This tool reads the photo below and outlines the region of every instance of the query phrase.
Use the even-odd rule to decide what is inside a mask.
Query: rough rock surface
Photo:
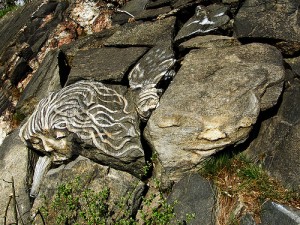
[[[105,43],[106,46],[154,46],[160,42],[170,42],[171,44],[175,22],[175,17],[170,17],[165,19],[153,22],[138,23],[138,22],[131,24],[126,24],[122,26],[120,30],[116,31]]]
[[[62,57],[62,53],[58,50],[53,50],[48,53],[31,80],[24,90],[18,102],[17,108],[22,108],[22,113],[26,114],[33,113],[34,107],[41,99],[46,97],[50,92],[57,91],[65,84],[60,81],[64,81],[63,76],[61,78],[60,73],[62,73],[63,68],[60,68],[60,61]]]
[[[258,161],[272,174],[284,182],[288,186],[300,190],[300,179],[299,175],[300,171],[300,153],[299,149],[300,121],[300,108],[298,103],[300,100],[300,83],[296,78],[290,85],[284,93],[282,98],[282,102],[277,115],[263,122],[260,129],[258,136],[250,145],[246,153],[256,161]]]
[[[52,93],[46,98],[42,99],[37,107],[28,120],[23,126],[20,131],[20,135],[22,139],[28,146],[52,157],[53,161],[58,163],[69,159],[75,155],[80,154],[106,165],[119,169],[129,171],[137,176],[141,176],[144,163],[144,153],[140,141],[139,121],[132,101],[130,101],[130,95],[126,95],[127,88],[121,86],[105,85],[99,82],[87,81],[81,81],[68,86],[57,92]]]
[[[182,221],[186,219],[186,214],[195,214],[195,217],[187,224],[196,225],[202,224],[209,225],[214,225],[215,223],[214,207],[215,199],[215,189],[212,183],[200,176],[200,175],[196,173],[194,174],[189,174],[174,185],[170,195],[168,197],[168,202],[171,204],[175,202],[174,211],[176,215],[176,220]]]
[[[10,195],[12,194],[12,186],[11,182],[13,177],[14,182],[15,194],[17,197],[16,199],[22,220],[27,224],[29,223],[30,202],[28,188],[28,182],[27,178],[31,175],[28,169],[28,157],[29,159],[28,151],[18,136],[19,130],[17,129],[12,133],[5,139],[0,147],[0,188],[1,189],[0,196],[0,211],[1,223],[3,218],[5,214],[5,210],[8,204]],[[15,222],[13,212],[13,201],[11,201],[9,207],[7,218],[7,223],[9,224]]]
[[[288,58],[284,60],[289,64],[289,65],[295,74],[299,77],[300,77],[300,57],[296,57],[294,58]]]
[[[82,50],[78,51],[74,58],[72,62],[72,68],[68,77],[67,85],[74,83],[79,80],[86,79],[84,80],[104,81],[121,82],[124,78],[125,73],[129,70],[140,57],[146,52],[147,48],[137,47],[132,47],[130,48],[95,48],[86,50]]]
[[[282,225],[299,225],[300,223],[300,210],[296,210],[286,206],[285,206],[271,201],[267,201],[262,207],[262,211],[261,218],[262,221],[261,225],[278,225],[279,223]]]
[[[225,148],[225,154],[237,149],[243,151],[250,146],[248,153],[268,169],[271,175],[281,179],[287,186],[299,190],[299,156],[299,76],[299,0],[276,1],[266,0],[106,0],[97,2],[82,0],[67,2],[33,0],[22,7],[0,19],[0,112],[0,181],[2,189],[0,204],[2,214],[7,204],[10,184],[2,181],[3,175],[5,180],[10,181],[12,175],[21,177],[15,179],[18,202],[29,212],[29,193],[34,206],[31,212],[35,214],[42,203],[44,194],[52,199],[54,191],[63,183],[76,181],[80,176],[79,190],[98,192],[107,187],[111,193],[109,200],[110,217],[106,224],[117,224],[117,215],[132,216],[134,221],[143,223],[143,215],[148,219],[160,218],[164,220],[173,213],[164,214],[164,199],[175,184],[170,198],[179,197],[181,208],[175,205],[176,217],[182,220],[183,212],[196,214],[195,224],[211,224],[220,222],[220,212],[225,212],[229,208],[219,203],[224,199],[215,194],[215,204],[212,190],[208,182],[194,173],[207,161],[202,160]],[[263,225],[272,223],[275,217],[277,224],[284,224],[291,213],[297,211],[283,206],[284,212],[276,207],[267,207],[267,214],[262,214]],[[253,218],[258,219],[258,211],[248,208],[248,203],[241,211],[232,213],[238,218],[246,213],[240,222],[249,225],[255,225]],[[21,144],[17,134],[23,115],[32,116],[20,131],[29,149]],[[125,211],[118,212],[118,201],[130,196]],[[52,211],[53,216],[45,224],[57,224],[56,217],[58,212]],[[239,211],[244,199],[242,195],[234,204]],[[9,223],[12,222],[13,209],[9,207]],[[198,198],[206,189],[205,202]],[[299,208],[294,198],[287,203]],[[38,216],[34,222],[44,224]],[[263,192],[254,203],[265,197]],[[3,138],[12,131],[11,135],[2,143]],[[232,193],[220,190],[227,197]],[[207,211],[216,207],[217,213]],[[35,106],[43,99],[33,114]],[[202,212],[206,212],[206,217],[201,217]],[[140,206],[142,194],[145,198]],[[87,225],[87,221],[76,221]],[[275,202],[283,199],[270,199]],[[228,211],[227,216],[233,215]]]
[[[232,37],[217,35],[206,35],[204,36],[198,36],[191,39],[180,44],[179,47],[180,50],[190,49],[201,48],[212,48],[219,47],[217,48],[227,47],[231,47],[235,46],[240,45],[239,41],[236,39]]]
[[[240,221],[240,225],[257,225],[254,219],[253,218],[250,214],[247,214],[243,216]]]
[[[269,108],[275,104],[281,92],[284,70],[280,53],[271,46],[259,44],[250,44],[248,45],[226,48],[226,52],[221,49],[193,50],[186,56],[178,73],[172,83],[162,97],[159,106],[153,113],[147,124],[144,135],[147,140],[156,153],[161,167],[157,168],[160,173],[165,174],[170,180],[175,180],[182,176],[184,171],[192,170],[206,157],[230,145],[234,145],[243,142],[248,136],[261,110]]]
[[[203,35],[216,30],[220,27],[224,25],[228,22],[230,18],[226,15],[227,7],[220,5],[211,5],[207,7],[201,6],[197,6],[196,11],[194,16],[187,21],[178,33],[175,39],[176,42],[181,42],[185,39],[189,38],[189,37],[198,35],[202,34]]]
[[[80,156],[72,162],[54,169],[49,170],[47,174],[45,175],[42,187],[40,192],[34,203],[31,213],[32,216],[36,214],[38,209],[45,204],[45,196],[50,202],[53,201],[55,194],[60,184],[66,183],[70,183],[80,177],[80,181],[79,185],[82,185],[82,188],[78,194],[78,196],[83,195],[85,190],[89,189],[97,193],[98,192],[107,188],[111,191],[108,200],[109,210],[112,214],[112,218],[121,217],[125,211],[129,211],[131,215],[135,215],[137,212],[145,186],[143,182],[128,173],[116,170],[93,162],[86,158]],[[118,203],[121,203],[122,199],[125,199],[125,206],[122,208],[118,208]],[[41,224],[40,217],[36,217],[35,224]],[[51,218],[54,220],[55,223],[55,218]]]
[[[263,38],[274,39],[278,41],[277,46],[284,50],[284,53],[292,54],[300,50],[300,34],[299,11],[300,1],[288,0],[284,1],[246,0],[240,9],[235,19],[235,33],[238,38]]]

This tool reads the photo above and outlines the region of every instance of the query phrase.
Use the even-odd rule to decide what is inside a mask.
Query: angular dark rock
[[[39,18],[43,18],[45,17],[55,10],[58,4],[58,2],[50,1],[49,2],[42,4],[36,12],[35,11],[31,17],[32,19]]]
[[[171,5],[169,4],[173,1],[171,0],[151,0],[147,3],[146,8],[147,9],[153,9],[162,8],[160,7]]]
[[[263,204],[261,212],[261,225],[279,225],[277,224],[284,225],[299,225],[300,223],[300,210],[294,209],[288,206],[286,206],[270,201],[269,201],[264,204]]]
[[[32,13],[36,11],[38,7],[42,2],[43,1],[38,0],[30,2],[16,11],[9,17],[3,20],[4,19],[1,20],[0,25],[0,31],[1,35],[0,42],[0,55],[1,55],[5,48],[9,46],[11,43],[15,41],[21,28],[25,25],[30,22],[30,17]]]
[[[165,19],[164,19],[153,22],[136,23],[128,24],[123,25],[120,30],[116,31],[105,43],[106,46],[154,46],[159,43],[166,42],[172,43],[174,29],[176,17],[170,17]]]
[[[77,196],[84,197],[84,191],[89,190],[93,191],[97,193],[108,187],[110,193],[108,201],[107,201],[109,213],[111,214],[111,220],[115,219],[119,219],[123,216],[133,216],[135,215],[140,204],[142,195],[146,185],[138,179],[128,173],[112,169],[106,166],[102,166],[86,158],[79,156],[78,158],[66,165],[62,165],[58,168],[49,170],[43,179],[40,192],[34,202],[31,212],[32,216],[36,214],[38,209],[44,205],[47,198],[49,203],[54,200],[54,195],[57,190],[59,185],[73,182],[77,179],[80,179],[80,183],[76,185],[82,186],[82,190],[78,190]],[[33,224],[41,224],[40,218],[38,215]],[[107,224],[116,224],[112,221],[107,221]],[[51,218],[54,223],[56,218]],[[124,204],[122,208],[117,206]],[[129,215],[125,214],[128,211]]]
[[[294,58],[287,58],[286,57],[285,62],[287,62],[295,74],[299,77],[300,77],[300,57],[296,57]]]
[[[39,68],[34,74],[31,80],[24,90],[17,104],[17,108],[22,109],[22,114],[28,115],[33,112],[35,106],[41,99],[45,97],[51,92],[61,89],[60,78],[59,68],[59,64],[58,59],[60,54],[61,54],[59,50],[53,50],[48,53],[39,67]]]
[[[29,159],[28,151],[26,147],[22,142],[18,136],[19,128],[12,133],[8,136],[5,139],[0,147],[0,172],[1,176],[0,183],[1,188],[0,195],[0,211],[1,223],[5,214],[5,210],[9,201],[9,197],[12,193],[12,184],[7,182],[11,182],[13,177],[14,181],[15,192],[17,197],[16,199],[18,206],[19,210],[19,214],[25,224],[30,224],[29,220],[30,218],[29,212],[31,207],[28,190],[27,183],[27,178],[32,175],[28,169],[28,157]],[[13,210],[12,201],[11,202],[8,210],[8,214],[6,220],[7,224],[15,223]]]
[[[120,48],[111,48],[96,48],[85,50],[79,50],[75,56],[72,62],[70,74],[68,78],[67,85],[74,83],[79,80],[84,80],[106,81],[121,82],[124,78],[125,73],[141,58],[148,48],[142,47]]]
[[[105,85],[99,82],[91,81],[81,81],[65,87],[59,91],[52,93],[47,97],[41,100],[39,104],[28,120],[21,129],[20,134],[23,141],[31,148],[50,156],[55,163],[60,163],[70,159],[77,155],[82,155],[104,165],[129,172],[135,176],[140,177],[144,175],[142,170],[145,165],[144,152],[142,148],[140,140],[139,121],[131,94],[128,92],[126,87],[115,85]]]
[[[300,166],[299,168],[300,160],[299,142],[300,126],[300,108],[298,103],[300,100],[300,83],[297,79],[289,82],[290,86],[284,92],[279,110],[276,116],[263,122],[257,137],[250,145],[246,152],[250,157],[259,162],[262,163],[263,167],[269,171],[273,175],[285,183],[288,187],[300,190]]]
[[[184,7],[191,4],[193,5],[197,5],[205,2],[205,0],[172,0],[171,5],[174,8],[179,8]]]
[[[28,65],[27,61],[20,57],[16,63],[16,64],[13,69],[10,75],[10,80],[12,84],[16,86],[21,80],[25,78],[28,73],[32,71],[31,67]]]
[[[238,144],[246,140],[261,110],[272,107],[279,97],[281,92],[277,91],[265,97],[264,93],[272,92],[282,86],[284,75],[282,56],[277,49],[268,45],[258,44],[250,44],[228,48],[220,48],[193,50],[183,59],[182,66],[172,82],[162,97],[159,106],[151,115],[144,132],[144,136],[157,156],[156,168],[158,176],[162,175],[162,179],[178,180],[185,172],[195,170],[203,159],[228,146]]]
[[[175,39],[176,42],[181,42],[184,40],[197,35],[203,35],[211,32],[216,30],[220,27],[224,25],[229,22],[230,18],[226,15],[228,9],[226,6],[222,5],[211,5],[207,7],[203,6],[197,6],[196,8],[195,15],[188,20],[179,31]]]
[[[167,13],[171,11],[171,8],[169,6],[165,6],[167,7],[164,7],[156,9],[150,9],[142,11],[138,14],[137,15],[136,17],[135,15],[135,20],[147,20],[154,19],[160,16],[161,15],[167,14]]]
[[[113,23],[123,24],[127,22],[130,18],[134,18],[131,16],[136,16],[144,10],[146,5],[149,0],[132,0],[128,2],[125,5],[113,15],[112,18]],[[127,14],[129,13],[130,15]]]
[[[98,33],[96,33],[82,37],[68,44],[66,44],[60,47],[65,56],[66,55],[68,63],[72,66],[72,63],[73,59],[79,50],[84,49],[99,48],[103,47],[104,43],[106,40],[108,38],[115,32],[117,28],[114,27],[110,29],[106,29]]]
[[[234,30],[237,38],[255,38],[262,39],[262,38],[280,41],[278,47],[283,46],[281,49],[285,54],[291,54],[300,51],[300,30],[299,17],[299,10],[300,2],[292,0],[280,1],[250,0],[246,0],[243,4],[235,18],[234,26]],[[292,45],[292,49],[287,47]]]
[[[205,179],[198,174],[189,174],[174,185],[170,194],[168,197],[168,204],[176,203],[174,207],[174,212],[176,216],[175,220],[183,221],[186,219],[186,215],[188,214],[192,215],[193,214],[196,216],[187,224],[196,225],[202,224],[209,225],[215,225],[215,201],[216,191],[213,184],[209,181]]]
[[[247,214],[243,216],[242,217],[240,221],[240,225],[257,225],[254,219],[253,219],[252,215],[248,214]]]
[[[0,115],[1,115],[3,111],[7,108],[10,103],[9,98],[5,90],[1,89],[0,90]]]

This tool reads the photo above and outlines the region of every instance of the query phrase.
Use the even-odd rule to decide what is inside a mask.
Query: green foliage
[[[105,224],[109,221],[116,225],[136,225],[140,223],[133,217],[127,202],[133,197],[133,192],[129,192],[123,197],[118,200],[114,205],[114,212],[110,212],[108,204],[110,193],[109,189],[105,188],[98,192],[85,188],[84,183],[80,178],[76,178],[74,181],[60,185],[59,186],[52,200],[45,199],[44,205],[39,209],[43,217],[47,224],[55,224],[59,225],[64,224],[73,224],[77,225],[82,224],[92,225]],[[175,219],[174,207],[176,203],[171,204],[167,203],[166,199],[160,191],[158,193],[154,194],[147,198],[143,198],[142,205],[147,206],[149,211],[140,208],[141,219],[144,225],[149,225],[182,224],[182,222],[176,221]],[[194,218],[194,214],[186,214],[186,221],[189,221]],[[155,185],[159,185],[158,180]],[[118,215],[114,214],[118,211]]]
[[[1,18],[6,14],[11,11],[15,10],[17,7],[18,6],[9,6],[5,8],[0,10],[0,18]]]
[[[237,203],[244,199],[244,203],[247,207],[247,211],[259,215],[261,204],[267,200],[275,201],[283,204],[287,204],[293,206],[298,206],[300,201],[300,194],[291,190],[284,188],[280,182],[270,176],[262,167],[263,166],[254,163],[241,154],[237,155],[233,155],[225,152],[225,153],[218,154],[210,159],[205,161],[200,173],[209,179],[214,181],[214,183],[221,194],[218,202],[220,210],[218,220],[221,224],[232,225],[239,224],[239,214],[233,210],[238,207]]]
[[[231,157],[229,154],[225,153],[221,153],[221,154],[216,155],[206,160],[200,172],[204,175],[207,176],[217,176],[218,174],[219,173],[225,169],[228,169],[231,165]]]
[[[105,220],[108,216],[108,207],[107,202],[109,195],[109,189],[104,189],[99,192],[95,192],[89,189],[84,189],[84,185],[80,178],[76,178],[74,181],[60,185],[54,197],[53,201],[47,203],[42,207],[41,211],[46,220],[50,224],[86,224],[90,225],[97,224],[105,224]],[[52,220],[55,218],[55,221]]]
[[[13,122],[14,120],[16,124],[20,124],[25,118],[26,116],[22,113],[18,111],[16,111],[13,115]]]

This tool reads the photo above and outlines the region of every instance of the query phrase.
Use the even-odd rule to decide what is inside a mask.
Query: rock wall
[[[278,1],[227,1],[176,0],[86,1],[43,1],[35,0],[0,19],[0,113],[1,135],[4,140],[0,148],[1,185],[3,190],[0,194],[1,216],[6,224],[15,222],[13,208],[6,208],[11,190],[10,179],[14,178],[19,205],[18,214],[26,224],[43,224],[38,215],[43,204],[43,196],[53,200],[55,191],[62,183],[82,178],[83,188],[96,191],[105,187],[110,188],[109,205],[111,216],[106,222],[113,225],[120,216],[138,218],[142,196],[149,196],[157,190],[151,185],[154,180],[159,181],[163,190],[172,190],[167,202],[179,201],[180,205],[174,208],[177,218],[183,222],[185,213],[197,210],[193,224],[218,224],[216,217],[217,188],[197,173],[207,159],[222,151],[243,152],[267,169],[274,178],[278,179],[287,187],[300,191],[299,166],[299,99],[300,38],[299,2],[294,0]],[[269,212],[261,214],[262,224],[291,224],[299,224],[299,210],[271,202],[265,205]],[[133,193],[125,202],[129,214],[123,215],[113,206],[118,199],[126,197],[128,193]],[[43,157],[50,163],[42,169],[33,173],[37,161]],[[240,224],[255,224],[250,212],[245,211]],[[271,217],[276,214],[276,221]]]

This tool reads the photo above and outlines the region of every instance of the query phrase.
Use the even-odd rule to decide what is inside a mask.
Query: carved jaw
[[[147,121],[151,114],[153,110],[154,110],[158,107],[159,103],[159,100],[162,90],[158,89],[156,89],[154,83],[153,85],[149,85],[144,87],[140,92],[138,95],[138,97],[136,105],[136,109],[140,117],[143,121]]]

